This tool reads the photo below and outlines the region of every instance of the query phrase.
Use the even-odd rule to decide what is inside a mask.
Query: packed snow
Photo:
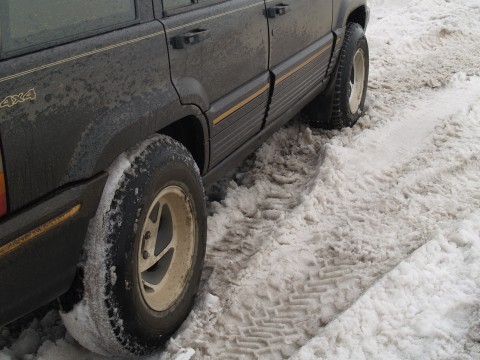
[[[153,356],[151,360],[290,358],[295,359],[480,359],[480,40],[480,2],[476,0],[370,0],[372,15],[367,33],[370,47],[371,69],[366,115],[353,128],[340,131],[311,130],[298,118],[279,131],[227,178],[209,190],[208,249],[200,292],[194,309],[183,326],[168,343],[164,352]],[[0,329],[0,360],[21,359],[104,359],[79,346],[65,330],[55,309],[45,309]]]

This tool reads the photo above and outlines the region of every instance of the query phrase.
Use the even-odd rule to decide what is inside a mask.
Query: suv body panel
[[[289,12],[284,15],[268,19],[269,26],[271,30],[270,43],[270,67],[273,68],[291,59],[294,55],[298,54],[312,44],[318,41],[331,32],[332,18],[331,20],[332,8],[332,0],[297,0],[287,4]],[[277,2],[269,2],[266,8],[272,8]]]
[[[138,2],[138,23],[129,27],[0,61],[0,100],[34,89],[35,96],[0,109],[0,131],[5,172],[7,180],[9,214],[0,220],[0,323],[8,322],[46,303],[68,290],[74,277],[89,219],[95,214],[105,181],[105,171],[118,155],[176,120],[190,116],[202,123],[202,144],[208,144],[205,118],[196,106],[181,106],[176,92],[170,81],[168,56],[163,26],[154,19],[151,2],[142,0]],[[45,226],[59,215],[79,204],[81,210],[51,227]],[[208,146],[204,145],[205,153],[203,157],[208,159]]]
[[[332,0],[298,0],[288,4],[288,11],[285,15],[267,19],[271,28],[270,55],[270,66],[274,79],[274,84],[270,108],[267,118],[267,124],[277,120],[287,111],[314,88],[318,88],[319,84],[324,80],[331,52],[333,37],[331,33],[332,17]],[[266,6],[271,8],[274,3],[270,3]]]
[[[0,65],[0,97],[23,92],[34,87],[37,99],[0,110],[0,124],[6,172],[9,179],[8,194],[10,211],[14,211],[65,184],[89,178],[107,167],[120,153],[177,119],[189,114],[178,103],[178,97],[169,80],[169,64],[163,28],[158,22],[152,21],[107,34],[4,61]]]
[[[11,321],[51,301],[69,289],[75,276],[82,246],[90,218],[95,212],[108,175],[104,173],[89,181],[68,188],[54,196],[21,212],[14,217],[3,222],[0,227],[0,325]]]
[[[326,35],[281,64],[272,68],[272,73],[274,74],[275,82],[270,108],[267,119],[267,124],[277,120],[279,118],[295,104],[305,98],[305,95],[318,88],[327,75],[327,70],[331,56],[332,49],[333,35],[329,31]]]
[[[218,3],[207,7],[194,8],[182,13],[160,19],[165,27],[170,56],[171,76],[183,104],[196,104],[206,115],[210,129],[212,158],[209,167],[213,167],[247,140],[261,130],[267,107],[269,78],[268,67],[269,44],[268,33],[268,24],[264,16],[265,7],[263,1],[255,0],[239,0]],[[184,38],[190,34],[198,34],[206,37],[192,44],[185,42]],[[179,48],[173,44],[180,40],[184,46]]]

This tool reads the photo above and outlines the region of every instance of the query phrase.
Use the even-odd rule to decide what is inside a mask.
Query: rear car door
[[[293,109],[293,105],[319,87],[320,82],[324,79],[330,58],[332,47],[333,37],[331,29],[332,23],[332,0],[286,0],[282,1],[267,1],[267,13],[270,30],[270,67],[275,79],[272,101],[267,119],[267,126],[283,115],[287,117],[295,114],[289,114],[289,109]]]
[[[268,29],[264,0],[233,0],[229,1],[217,0],[163,0],[162,14],[157,13],[158,4],[156,8],[156,15],[164,25],[167,36],[170,59],[172,80],[179,94],[182,104],[197,104],[208,117],[210,129],[210,167],[215,166],[241,145],[260,131],[264,120],[269,96],[268,47]]]

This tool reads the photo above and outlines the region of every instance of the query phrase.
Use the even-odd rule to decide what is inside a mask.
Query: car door
[[[267,119],[268,126],[282,115],[294,116],[288,112],[296,109],[293,105],[310,94],[318,88],[320,83],[325,77],[332,49],[333,36],[331,31],[332,21],[332,0],[288,0],[280,1],[267,1],[267,14],[270,31],[270,67],[274,77],[274,86],[271,104]]]
[[[178,92],[182,103],[198,105],[208,118],[210,131],[210,167],[215,166],[250,138],[260,131],[265,117],[269,94],[270,76],[268,70],[268,26],[265,14],[265,4],[263,0],[232,0],[228,1],[202,0],[163,0],[162,14],[155,13],[164,25],[167,36],[170,59],[172,80]]]

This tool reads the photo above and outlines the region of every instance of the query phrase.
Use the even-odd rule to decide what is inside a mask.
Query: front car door
[[[331,30],[332,22],[332,0],[287,0],[283,1],[267,1],[267,13],[270,30],[270,67],[274,77],[274,85],[272,101],[267,119],[267,126],[279,118],[290,118],[294,115],[291,110],[296,110],[293,105],[319,88],[321,81],[325,78],[331,54],[334,37]]]
[[[210,130],[210,167],[214,167],[240,146],[260,131],[265,117],[269,94],[270,80],[268,69],[268,26],[265,14],[265,4],[263,0],[234,0],[230,1],[214,0],[163,0],[162,14],[155,13],[164,25],[167,36],[170,58],[172,80],[178,92],[182,103],[198,105],[208,118]]]

